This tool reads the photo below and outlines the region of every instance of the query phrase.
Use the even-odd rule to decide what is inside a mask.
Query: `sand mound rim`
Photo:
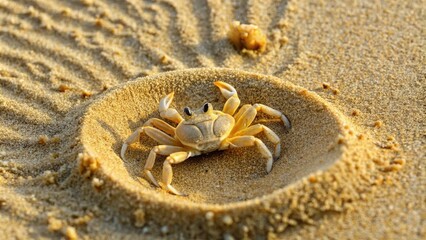
[[[180,204],[203,207],[218,205],[252,204],[261,198],[268,197],[315,172],[324,170],[338,160],[342,153],[338,140],[344,136],[343,121],[337,112],[318,96],[304,89],[273,77],[227,69],[195,69],[165,73],[131,82],[112,91],[96,101],[88,110],[85,116],[81,133],[81,141],[85,150],[98,159],[100,166],[99,170],[106,179],[128,194],[134,194],[139,197],[171,204]],[[142,176],[141,171],[150,150],[156,143],[143,136],[142,143],[129,148],[126,162],[119,157],[122,141],[138,127],[151,117],[158,117],[158,102],[160,98],[171,91],[175,92],[174,108],[181,110],[185,106],[197,106],[209,101],[217,109],[221,108],[225,100],[212,83],[217,80],[225,81],[235,86],[243,103],[263,103],[282,111],[289,117],[293,125],[292,130],[286,134],[283,127],[277,123],[265,123],[281,136],[283,144],[283,151],[280,159],[275,162],[273,170],[269,175],[265,173],[264,164],[255,148],[245,148],[213,153],[193,158],[174,166],[174,174],[173,183],[175,187],[189,194],[189,197],[176,197],[152,186]],[[159,179],[164,158],[159,157],[154,167],[154,175]]]

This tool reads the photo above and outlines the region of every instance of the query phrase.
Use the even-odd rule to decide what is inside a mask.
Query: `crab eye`
[[[207,103],[205,103],[203,107],[203,111],[206,112],[209,110],[209,104]]]
[[[189,116],[192,116],[192,113],[190,109],[188,108],[190,107],[185,107],[184,109],[184,113]]]

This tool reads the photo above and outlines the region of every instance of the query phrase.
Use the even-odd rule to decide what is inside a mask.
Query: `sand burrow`
[[[142,198],[158,199],[160,201],[172,201],[176,204],[226,204],[246,201],[259,197],[264,197],[297,181],[316,171],[323,170],[339,160],[341,153],[337,140],[343,136],[343,122],[338,113],[317,95],[285,81],[272,77],[233,70],[217,69],[199,69],[166,73],[147,78],[139,79],[113,90],[98,100],[89,109],[84,119],[81,138],[84,148],[99,160],[101,172],[120,189],[126,189]],[[142,170],[150,149],[157,144],[146,136],[141,137],[141,144],[134,144],[128,149],[126,162],[118,156],[122,143],[133,131],[151,117],[159,117],[158,106],[159,99],[172,91],[176,92],[172,106],[181,112],[184,106],[199,107],[206,102],[211,102],[216,109],[221,109],[225,101],[218,90],[212,83],[217,80],[228,82],[236,88],[242,103],[262,103],[286,113],[294,126],[289,133],[285,133],[283,125],[276,122],[265,123],[281,137],[283,151],[280,159],[275,162],[271,173],[266,174],[264,162],[255,148],[244,148],[218,152],[192,158],[182,163],[173,166],[174,173],[173,184],[176,188],[188,194],[190,197],[177,197],[154,187],[143,177]],[[159,179],[161,175],[162,164],[165,158],[159,156],[154,167],[154,175]],[[260,138],[267,140],[260,134]]]

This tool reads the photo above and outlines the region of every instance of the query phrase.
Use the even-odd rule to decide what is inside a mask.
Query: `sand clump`
[[[75,228],[70,226],[66,228],[65,233],[66,234],[64,234],[67,240],[76,240],[78,239],[78,235]]]
[[[86,178],[90,178],[99,168],[99,163],[98,159],[88,154],[84,154],[80,153],[78,156],[78,161],[77,159],[79,166],[79,170],[80,174]],[[93,185],[97,185],[101,182],[99,181],[94,181],[97,183]]]
[[[135,220],[134,223],[135,227],[143,227],[146,223],[145,215],[145,211],[142,209],[138,209],[134,212],[134,216]]]
[[[266,35],[262,33],[258,26],[251,24],[242,24],[238,21],[233,21],[230,25],[228,36],[229,40],[238,51],[245,50],[252,51],[260,53],[264,52],[266,48],[267,40]]]
[[[54,232],[59,230],[62,229],[63,225],[62,221],[53,217],[49,217],[48,220],[48,230]]]
[[[56,218],[50,215],[47,219],[48,225],[47,230],[54,233],[58,232],[68,240],[77,240],[79,239],[77,231],[75,227],[67,225],[67,223],[62,220]],[[90,221],[92,216],[86,215],[87,216],[76,218],[78,219],[73,220],[73,224],[77,225],[86,224]]]

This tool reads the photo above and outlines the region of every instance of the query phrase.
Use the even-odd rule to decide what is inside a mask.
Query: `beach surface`
[[[247,1],[127,1],[97,0],[47,1],[5,0],[0,2],[0,238],[5,239],[123,239],[145,238],[288,239],[424,239],[426,235],[426,112],[425,1]],[[237,148],[194,157],[173,166],[173,186],[189,196],[176,196],[154,186],[144,177],[143,169],[151,149],[157,144],[146,136],[141,136],[140,141],[129,146],[124,160],[119,156],[123,141],[150,118],[159,118],[158,105],[161,98],[173,91],[175,95],[172,105],[182,116],[185,105],[195,109],[207,102],[220,111],[226,100],[214,85],[214,81],[224,81],[235,87],[242,105],[260,103],[273,107],[286,115],[292,123],[291,130],[263,113],[255,120],[272,129],[281,140],[282,151],[269,174],[265,170],[265,162],[256,148]],[[266,36],[266,48],[259,52],[236,50],[228,39],[229,26],[234,21],[256,25]],[[159,156],[152,170],[154,178],[161,179],[164,156]],[[271,150],[274,146],[263,133],[258,136]]]

